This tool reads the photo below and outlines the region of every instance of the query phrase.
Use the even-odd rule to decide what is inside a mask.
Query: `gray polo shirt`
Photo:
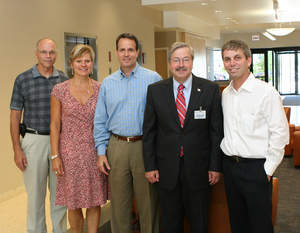
[[[28,127],[41,131],[49,131],[50,119],[50,97],[53,86],[58,83],[65,81],[67,78],[63,72],[55,69],[53,69],[53,74],[48,78],[41,75],[37,69],[36,65],[30,69],[18,75],[15,81],[10,105],[10,110],[24,110],[23,117],[23,122]]]

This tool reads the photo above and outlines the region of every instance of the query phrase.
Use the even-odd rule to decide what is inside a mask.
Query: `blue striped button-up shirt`
[[[147,86],[162,79],[157,73],[142,67],[137,64],[128,78],[121,70],[121,69],[104,79],[99,92],[94,121],[94,135],[95,145],[98,155],[104,155],[108,141],[110,136],[110,132],[124,136],[133,136],[142,135],[142,129],[146,100]]]

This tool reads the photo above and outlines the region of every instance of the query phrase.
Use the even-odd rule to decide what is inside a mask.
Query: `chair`
[[[208,233],[231,233],[231,231],[229,219],[229,215],[227,202],[223,177],[222,176],[220,180],[216,185],[212,186],[210,196],[210,202],[208,218]],[[189,233],[190,231],[189,224],[187,220],[188,219],[185,219],[184,226],[184,233]]]
[[[272,188],[272,222],[274,227],[276,223],[277,212],[278,198],[278,192],[279,188],[278,183],[278,179],[277,177],[273,177],[272,182],[273,187]]]
[[[223,86],[219,86],[220,92],[220,93],[224,92],[222,91],[228,86],[226,85],[221,85]]]
[[[285,151],[284,155],[286,156],[290,156],[294,153],[293,152],[294,136],[295,126],[294,124],[290,124],[290,117],[291,107],[284,107],[284,112],[285,110],[286,115],[289,125],[289,129],[290,139],[289,144],[285,146]]]
[[[298,127],[295,127],[295,130],[293,140],[294,140],[293,147],[293,162],[295,167],[296,167],[300,166],[300,126],[296,126]]]
[[[222,176],[220,181],[212,187],[211,191],[209,211],[208,218],[208,233],[231,233],[228,208],[225,190],[224,181]],[[272,192],[272,221],[274,227],[276,223],[277,210],[278,200],[278,178],[273,177],[272,183],[273,187]],[[184,233],[190,233],[189,224],[186,218],[184,224]],[[134,208],[135,213],[137,216],[136,208]],[[135,233],[140,231],[136,230]]]
[[[225,188],[223,176],[220,181],[215,185],[212,188],[211,193],[211,197],[209,210],[208,227],[208,232],[211,233],[230,233],[231,231],[229,219],[229,215],[227,201],[225,190]]]
[[[132,201],[132,233],[139,233],[140,231],[139,217],[138,212],[136,201],[135,196]]]
[[[209,209],[208,230],[209,233],[231,233],[229,218],[228,208],[227,203],[224,182],[222,177],[221,179],[217,184],[212,187],[210,205]],[[272,221],[274,227],[276,223],[277,210],[278,198],[278,178],[273,177],[272,183],[273,187],[272,192]],[[185,221],[185,233],[189,233],[189,228],[188,223],[189,222]]]

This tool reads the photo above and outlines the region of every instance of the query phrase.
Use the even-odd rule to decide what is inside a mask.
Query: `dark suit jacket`
[[[145,169],[146,171],[159,170],[160,179],[159,186],[169,189],[174,188],[177,182],[179,172],[180,158],[179,156],[181,144],[183,146],[184,156],[184,173],[188,183],[192,189],[204,188],[208,188],[208,171],[221,171],[221,154],[220,143],[223,137],[223,118],[221,104],[221,98],[218,85],[210,81],[193,75],[191,94],[183,128],[181,128],[177,112],[173,89],[173,78],[169,78],[153,84],[148,87],[147,100],[144,119],[143,132],[143,150]],[[194,111],[201,109],[206,111],[206,119],[194,119]]]

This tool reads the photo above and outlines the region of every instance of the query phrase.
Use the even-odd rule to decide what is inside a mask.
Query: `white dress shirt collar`
[[[253,89],[255,77],[251,72],[246,80],[238,90],[235,90],[234,85],[234,81],[232,80],[229,85],[231,90],[232,91],[237,92],[235,93],[240,92],[244,90],[249,92],[253,92]]]

